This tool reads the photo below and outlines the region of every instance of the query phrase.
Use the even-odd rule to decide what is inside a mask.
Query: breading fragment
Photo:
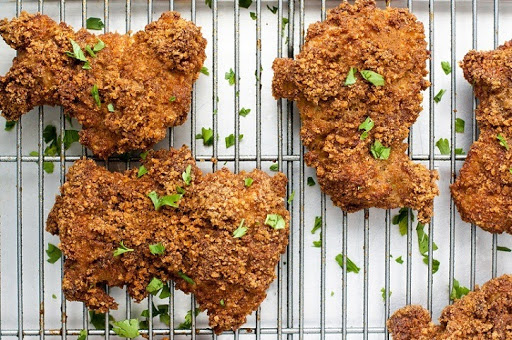
[[[495,50],[483,52],[471,51],[467,53],[460,65],[464,72],[464,76],[469,83],[473,85],[475,95],[480,101],[475,113],[481,133],[477,141],[472,145],[465,162],[456,181],[451,187],[452,196],[463,221],[474,223],[486,230],[493,233],[512,232],[512,170],[512,150],[509,150],[512,143],[512,40]],[[502,137],[505,142],[501,141],[498,136]]]
[[[178,12],[164,12],[159,20],[147,25],[143,31],[132,34],[108,33],[96,36],[83,29],[76,32],[65,23],[58,24],[46,15],[21,13],[20,18],[0,20],[0,33],[6,42],[19,52],[6,76],[0,77],[0,109],[7,120],[18,120],[20,116],[38,105],[62,105],[66,114],[77,119],[83,126],[80,136],[80,142],[91,149],[95,154],[103,158],[133,150],[146,150],[165,137],[167,127],[183,124],[189,111],[191,90],[206,57],[205,52],[206,41],[202,36],[199,28],[192,23],[181,18]],[[65,53],[73,51],[71,39],[79,45],[91,69],[84,69],[85,62]],[[93,48],[101,39],[106,47],[90,55],[85,46]],[[91,92],[96,84],[101,106],[97,102]]]
[[[504,275],[489,281],[479,288],[458,300],[452,305],[445,307],[439,319],[440,325],[434,325],[431,321],[429,312],[420,306],[413,305],[402,308],[395,312],[387,322],[387,326],[395,340],[441,340],[446,339],[503,340],[512,339],[512,275]]]
[[[60,248],[65,256],[63,286],[66,299],[82,301],[90,308],[102,312],[117,308],[117,303],[104,291],[104,286],[126,286],[130,296],[139,301],[147,296],[146,286],[155,277],[163,281],[174,280],[177,288],[187,293],[194,293],[201,310],[208,310],[210,325],[217,333],[230,329],[238,329],[246,320],[246,316],[256,309],[266,296],[266,290],[275,278],[275,267],[288,243],[289,227],[289,214],[284,205],[284,201],[287,179],[281,172],[272,177],[259,170],[234,174],[225,169],[205,175],[196,166],[188,148],[177,150],[150,152],[143,163],[148,172],[138,179],[137,168],[121,173],[112,173],[90,160],[79,160],[68,170],[67,179],[48,218],[47,231],[60,236]],[[147,194],[155,190],[159,197],[175,194],[182,191],[178,187],[186,190],[177,207],[163,206],[157,211]],[[286,223],[285,229],[274,229],[265,223],[267,214],[279,214]],[[164,255],[151,255],[149,244],[164,244]],[[233,233],[243,220],[248,232],[240,238],[234,238]],[[134,250],[114,257],[114,252],[121,243]],[[187,186],[181,174],[191,165],[191,184]],[[244,185],[246,176],[254,180],[250,188]],[[194,281],[187,280],[182,274]]]
[[[357,0],[354,5],[344,2],[328,12],[327,21],[310,24],[304,47],[295,59],[275,59],[274,66],[273,93],[275,97],[296,101],[302,120],[301,137],[304,144],[309,150],[305,157],[306,163],[316,169],[319,182],[323,191],[331,196],[334,204],[349,212],[372,207],[386,208],[409,207],[419,211],[419,220],[425,223],[431,219],[434,196],[439,195],[436,183],[438,175],[435,170],[430,171],[423,166],[412,162],[405,153],[407,146],[403,141],[408,136],[409,128],[416,120],[421,109],[422,91],[430,85],[424,78],[427,73],[425,66],[429,55],[426,46],[423,26],[408,10],[395,8],[377,9],[374,0]],[[387,160],[373,158],[371,151],[372,147],[376,141],[392,149]],[[384,76],[384,86],[377,86],[364,79],[361,74],[362,70],[370,70]],[[374,127],[368,131],[366,138],[360,138],[363,131],[358,127],[369,117],[374,121]],[[355,68],[355,84],[344,85],[351,68]]]

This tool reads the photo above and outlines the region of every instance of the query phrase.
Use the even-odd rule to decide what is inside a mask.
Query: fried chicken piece
[[[315,168],[322,190],[329,195],[334,203],[345,211],[351,212],[370,207],[386,208],[409,207],[419,211],[419,221],[428,222],[432,214],[433,200],[438,193],[436,182],[438,175],[436,171],[429,171],[423,165],[412,163],[405,153],[407,146],[403,141],[408,136],[409,128],[415,121],[421,109],[422,96],[420,92],[430,85],[424,78],[427,73],[425,65],[429,55],[426,46],[423,26],[408,10],[395,8],[377,9],[374,0],[357,0],[354,5],[344,2],[328,12],[327,21],[310,24],[304,47],[295,59],[275,59],[273,67],[274,71],[273,90],[274,97],[296,101],[302,120],[301,139],[309,151],[305,156],[306,164]],[[356,82],[349,86],[344,85],[351,68],[374,71],[384,77],[385,86],[376,86],[366,80],[356,71]],[[371,148],[377,140],[392,150],[388,160],[372,158]],[[369,116],[375,125],[368,133],[368,137],[363,140],[359,127]]]
[[[62,288],[67,299],[84,302],[89,308],[102,312],[117,308],[117,303],[104,291],[104,286],[126,286],[130,295],[139,302],[148,295],[146,288],[153,277],[163,281],[174,280],[177,288],[187,293],[194,293],[201,310],[208,310],[210,325],[216,333],[240,327],[246,320],[246,316],[257,309],[266,296],[266,290],[275,278],[275,267],[287,245],[289,232],[289,214],[283,205],[287,180],[282,172],[272,177],[259,170],[234,174],[225,169],[205,175],[196,166],[188,148],[150,152],[143,164],[148,172],[139,178],[137,168],[121,173],[112,173],[90,160],[79,160],[68,170],[67,179],[47,220],[47,231],[60,236],[60,247],[65,257]],[[155,190],[159,197],[176,194],[182,187],[185,191],[176,208],[164,205],[157,212],[148,194]],[[269,213],[282,216],[281,229],[275,229],[265,222]],[[148,246],[160,243],[165,246],[164,255],[152,255]],[[121,242],[132,251],[114,257],[114,252]],[[232,233],[241,225],[247,229],[245,235],[236,239]],[[182,176],[189,165],[192,179],[188,187]],[[244,181],[249,176],[254,182],[247,188]]]
[[[387,322],[387,326],[395,340],[419,340],[468,339],[483,340],[487,339],[500,340],[512,339],[512,275],[505,275],[492,279],[479,288],[458,300],[452,305],[447,306],[443,311],[439,319],[440,325],[433,325],[429,312],[420,306],[413,305],[405,307],[395,312]]]
[[[19,18],[0,20],[0,33],[5,41],[19,52],[6,76],[0,78],[0,109],[7,120],[18,120],[20,116],[38,105],[62,105],[66,114],[77,119],[83,126],[80,136],[80,142],[102,158],[132,150],[146,150],[165,137],[167,128],[184,123],[190,106],[190,93],[205,59],[206,40],[202,37],[200,29],[191,22],[181,19],[178,12],[164,12],[159,20],[146,25],[145,30],[132,34],[108,33],[96,36],[83,29],[76,32],[65,23],[58,24],[45,15],[22,12]],[[71,40],[76,41],[87,59],[88,69],[85,62],[68,55],[67,51],[74,52]],[[90,55],[85,47],[93,48],[100,40],[104,42],[104,48]],[[99,104],[92,94],[94,85],[98,88]]]
[[[510,63],[512,59],[512,40],[495,50],[483,52],[471,51],[467,53],[460,65],[463,69],[466,80],[473,85],[475,95],[480,102],[476,112],[476,117],[481,133],[477,141],[473,144],[457,179],[451,187],[452,196],[463,221],[474,223],[484,229],[493,233],[512,233],[512,175],[510,170],[512,166],[512,150],[508,150],[512,139],[512,67]],[[505,141],[501,142],[498,136]]]

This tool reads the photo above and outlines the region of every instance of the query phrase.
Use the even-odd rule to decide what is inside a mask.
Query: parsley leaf
[[[375,140],[373,145],[371,147],[371,153],[375,159],[386,160],[389,158],[391,148],[387,147],[384,147],[379,140]]]
[[[74,39],[69,39],[72,46],[73,52],[68,52],[70,51],[65,52],[66,55],[70,57],[78,60],[83,62],[87,62],[87,59],[81,48],[78,44],[78,43],[73,40]]]
[[[205,146],[209,146],[213,145],[214,140],[213,135],[213,130],[210,128],[207,129],[203,127],[202,129],[202,133],[196,135],[196,139],[203,139],[203,143]]]
[[[247,177],[246,179],[245,177],[244,183],[245,187],[250,187],[252,185],[253,181],[253,179],[249,177]]]
[[[396,258],[395,261],[400,264],[403,264],[404,262],[402,258],[402,256],[400,256]]]
[[[178,276],[188,283],[192,285],[195,285],[195,281],[186,275],[181,271],[180,270],[177,274]]]
[[[154,190],[147,195],[152,201],[156,210],[158,211],[161,207],[166,205],[177,208],[179,200],[182,198],[182,194],[167,195],[167,196],[158,197],[158,195]]]
[[[469,289],[463,286],[460,286],[459,282],[454,278],[453,281],[453,286],[450,295],[450,299],[453,300],[459,299],[468,294],[470,291]]]
[[[498,141],[499,139],[499,144],[504,147],[507,151],[509,150],[509,146],[507,141],[505,137],[504,137],[499,133],[497,136]]]
[[[44,130],[43,133],[43,138],[45,142],[45,143],[49,143],[56,139],[57,139],[57,135],[56,128],[54,125],[47,125]]]
[[[165,246],[161,243],[156,243],[158,244],[153,244],[149,245],[149,249],[151,253],[151,254],[156,255],[160,255],[164,254],[165,250]]]
[[[240,224],[238,228],[233,232],[233,237],[236,238],[240,238],[245,235],[248,229],[248,228],[244,226],[244,219],[242,219]]]
[[[164,299],[167,298],[171,295],[169,287],[166,283],[163,287],[161,292],[159,296],[160,299]],[[165,305],[166,307],[168,306],[166,305]]]
[[[182,177],[184,181],[186,186],[189,186],[191,182],[192,178],[191,176],[191,172],[192,166],[189,164],[186,169],[182,174]]]
[[[319,240],[317,241],[313,241],[313,247],[320,248],[321,248],[322,244],[322,233],[320,232],[319,236]]]
[[[402,236],[407,235],[408,231],[408,215],[409,209],[407,208],[401,208],[398,215],[393,216],[392,220],[392,224],[394,225],[398,225],[400,233]],[[414,221],[414,214],[413,216],[411,211],[412,221]]]
[[[436,142],[436,145],[442,155],[449,155],[450,153],[450,147],[448,139],[444,138],[445,139],[441,138]]]
[[[155,277],[150,281],[150,282],[146,288],[146,289],[150,294],[155,295],[162,289],[164,285],[162,281],[159,279]]]
[[[93,17],[89,17],[86,21],[86,28],[88,29],[97,30],[101,30],[104,28],[104,24],[100,18]]]
[[[455,131],[458,133],[464,133],[465,131],[465,122],[464,120],[460,118],[456,118],[455,123]]]
[[[203,66],[202,68],[201,66],[200,73],[201,73],[207,76],[211,75],[210,74],[209,71],[207,67]]]
[[[226,148],[229,148],[235,144],[235,138],[234,134],[230,134],[229,136],[225,137],[225,142]],[[242,140],[244,135],[242,134],[240,134],[239,137],[239,141]]]
[[[317,183],[315,181],[312,177],[308,177],[307,180],[307,185],[309,186],[313,186]]]
[[[438,260],[434,259],[432,261],[432,274],[434,274],[438,271],[440,264],[440,262]],[[429,257],[428,255],[424,255],[423,257],[423,261],[427,266],[428,264]]]
[[[205,4],[210,8],[212,8],[212,0],[205,0]]]
[[[239,0],[239,6],[243,8],[249,8],[251,6],[252,2],[252,0]]]
[[[359,273],[360,269],[355,263],[346,256],[345,255],[347,267],[347,272]],[[340,253],[341,254],[336,255],[335,259],[341,268],[343,268],[343,261],[344,255]]]
[[[173,102],[176,101],[176,96],[172,96],[169,98],[169,102]]]
[[[272,171],[279,171],[279,164],[277,163],[272,164],[269,168]]]
[[[105,322],[106,314],[104,313],[97,313],[93,311],[89,311],[89,322],[98,330],[104,330],[105,328]],[[109,323],[115,321],[114,317],[111,315],[109,315]]]
[[[265,224],[270,226],[274,229],[276,230],[283,229],[286,227],[286,223],[282,216],[278,214],[267,214],[266,221],[265,219]]]
[[[293,201],[295,195],[295,191],[293,190],[289,197],[287,201],[289,204]]]
[[[139,336],[139,321],[136,319],[130,319],[128,320],[124,320],[116,322],[113,322],[114,327],[113,328],[114,333],[115,333],[121,337],[128,338],[134,338],[138,336]]]
[[[508,252],[512,252],[512,250],[510,248],[502,246],[497,246],[497,250],[499,251]]]
[[[367,117],[364,122],[359,125],[358,129],[360,130],[364,130],[360,137],[360,140],[364,140],[368,137],[368,133],[374,126],[374,121],[369,117]]]
[[[135,250],[133,249],[127,248],[124,244],[124,242],[122,241],[120,241],[120,247],[119,247],[114,251],[113,256],[116,257],[127,252],[132,252]]]
[[[446,75],[450,74],[452,70],[450,63],[447,61],[442,61],[441,64],[441,66],[443,70]]]
[[[434,99],[435,103],[439,103],[441,100],[443,96],[446,92],[446,90],[442,89],[435,95],[436,96],[432,99]]]
[[[242,108],[241,110],[240,108],[239,115],[245,117],[250,113],[251,109]]]
[[[385,85],[385,81],[383,76],[373,71],[369,70],[361,70],[360,73],[364,79],[376,86],[381,86]]]
[[[272,8],[267,5],[267,9],[268,9],[274,14],[276,14],[278,10],[278,7],[274,6],[272,6]]]
[[[52,264],[56,262],[61,258],[62,254],[61,250],[56,246],[50,243],[48,243],[48,248],[46,251],[48,257],[47,261]]]
[[[192,310],[189,310],[186,315],[185,317],[185,321],[179,324],[177,328],[177,329],[182,330],[187,329],[191,329],[192,325]],[[200,311],[199,307],[198,309],[197,307],[194,312],[196,317],[199,315]]]
[[[10,131],[15,127],[16,123],[16,121],[7,121],[5,122],[5,126],[4,130],[6,131]]]
[[[144,165],[141,165],[138,170],[138,172],[137,177],[139,178],[146,174],[148,171],[145,167]]]
[[[230,68],[230,71],[225,73],[225,79],[228,80],[230,86],[234,85],[236,82],[236,76],[232,68]]]
[[[282,17],[281,28],[281,34],[283,38],[285,34],[286,25],[289,23],[289,19],[288,18]]]
[[[322,217],[320,216],[316,216],[315,218],[314,225],[311,231],[311,234],[315,234],[316,231],[320,229],[321,229],[322,221]]]
[[[141,153],[140,153],[139,157],[143,160],[145,160],[147,156],[148,152],[149,151],[145,151]]]
[[[92,49],[89,45],[86,45],[85,49],[89,54],[92,58],[96,58],[96,55]],[[89,61],[85,62],[88,63],[88,62]]]
[[[351,67],[348,73],[344,84],[345,86],[349,86],[354,84],[356,83],[355,72],[357,72],[357,69],[353,67]]]
[[[455,155],[464,155],[465,153],[462,148],[455,148]]]
[[[101,102],[100,100],[98,88],[96,84],[94,84],[91,90],[91,94],[96,104],[100,109],[101,106]]]
[[[421,254],[421,255],[426,256],[428,252],[429,248],[429,236],[424,231],[424,225],[421,223],[419,221],[416,229],[417,233],[419,250]],[[438,246],[433,241],[433,251],[437,250]]]
[[[98,52],[102,50],[105,46],[104,42],[102,40],[98,39],[98,41],[93,48],[94,53],[95,52]]]
[[[219,304],[223,307],[225,307],[225,303],[224,299],[221,299],[219,302]]]
[[[86,340],[87,338],[88,333],[86,329],[82,329],[80,332],[78,337],[77,340]]]
[[[250,12],[250,16],[252,20],[257,20],[257,14],[254,12]]]
[[[385,301],[386,299],[386,290],[385,288],[381,288],[381,295],[383,300]],[[390,290],[388,294],[387,293],[388,297],[389,298],[392,294],[392,293]]]

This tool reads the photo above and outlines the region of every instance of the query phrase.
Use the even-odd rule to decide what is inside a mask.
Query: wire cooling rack
[[[348,215],[335,208],[316,186],[307,185],[309,176],[315,178],[313,169],[305,167],[299,137],[300,124],[297,109],[285,101],[276,102],[271,96],[272,60],[277,57],[292,57],[300,50],[308,24],[326,17],[326,10],[337,5],[335,1],[253,1],[249,9],[241,8],[237,1],[211,1],[211,9],[202,1],[110,0],[54,1],[0,1],[0,17],[14,17],[23,10],[43,13],[77,27],[84,26],[89,16],[103,18],[105,30],[123,32],[142,29],[147,22],[157,19],[162,11],[173,9],[199,25],[208,41],[206,66],[211,75],[201,75],[196,85],[189,119],[184,125],[170,130],[168,139],[156,147],[189,144],[204,171],[212,171],[224,165],[235,171],[257,167],[266,170],[276,161],[289,178],[288,194],[296,193],[289,208],[293,215],[289,249],[278,266],[278,275],[261,307],[239,331],[215,336],[209,328],[205,313],[192,317],[192,328],[187,330],[175,329],[195,303],[193,298],[173,289],[172,297],[164,301],[151,297],[139,304],[133,303],[123,289],[111,288],[110,292],[120,304],[119,310],[110,312],[115,319],[136,318],[153,303],[169,305],[170,322],[169,327],[155,318],[144,333],[151,339],[160,337],[203,339],[382,339],[388,337],[385,321],[392,311],[406,304],[416,303],[427,307],[436,319],[448,300],[454,278],[469,289],[499,274],[512,272],[512,253],[498,251],[497,246],[512,247],[512,237],[492,235],[461,221],[450,197],[448,188],[466,155],[455,155],[455,147],[468,151],[477,134],[474,116],[475,103],[470,85],[465,82],[456,63],[471,48],[490,49],[507,40],[512,27],[512,5],[511,1],[391,1],[390,6],[410,8],[424,24],[432,56],[428,63],[431,86],[425,93],[424,110],[411,132],[408,152],[414,160],[439,170],[441,195],[436,199],[434,220],[424,229],[430,234],[429,261],[425,264],[418,248],[415,224],[410,214],[407,235],[402,237],[391,219],[398,212],[372,209]],[[46,263],[47,242],[58,244],[58,239],[44,232],[45,220],[69,166],[87,152],[76,144],[56,157],[31,156],[30,151],[44,152],[42,135],[45,125],[54,124],[61,135],[65,129],[80,127],[66,121],[59,108],[41,107],[24,116],[11,132],[0,130],[0,307],[0,339],[29,337],[76,339],[81,329],[88,329],[90,338],[114,338],[115,334],[96,329],[89,322],[87,310],[80,302],[66,302],[61,292],[62,260],[54,264]],[[16,53],[2,41],[0,45],[0,74],[6,74]],[[194,138],[203,127],[212,127],[219,138],[210,148]],[[361,269],[358,274],[341,269],[333,258],[343,252]],[[122,170],[136,165],[136,160],[113,158],[104,164],[112,170]],[[311,246],[320,236],[311,232],[316,216],[321,216],[323,241],[320,248]],[[441,155],[434,145],[439,138],[448,138],[451,148],[450,155]],[[224,137],[232,133],[245,136],[230,149],[224,147]],[[454,131],[455,118],[464,118],[466,125],[463,135]],[[240,80],[230,87],[224,76],[231,68]],[[454,69],[450,75],[444,75],[440,61],[449,61]],[[55,170],[50,175],[43,170],[43,161],[54,162]],[[433,98],[442,88],[447,90],[441,102],[435,103]],[[435,274],[431,270],[434,258],[441,263]],[[245,118],[237,113],[243,108],[252,110]],[[440,248],[433,252],[433,241]],[[404,264],[395,261],[401,255]]]

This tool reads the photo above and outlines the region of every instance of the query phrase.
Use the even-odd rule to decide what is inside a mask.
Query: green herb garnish
[[[158,197],[158,195],[154,190],[147,195],[152,201],[156,210],[158,211],[162,206],[169,206],[177,208],[179,200],[182,198],[182,194],[166,195],[167,196]]]
[[[207,76],[211,75],[210,74],[209,71],[207,67],[203,66],[202,68],[201,66],[200,73],[201,73]]]
[[[257,20],[257,14],[254,12],[250,12],[250,16],[252,20]]]
[[[307,185],[309,186],[313,186],[317,183],[315,181],[312,177],[308,177],[307,180]]]
[[[239,115],[245,117],[250,113],[251,109],[242,108],[241,110],[240,108]]]
[[[124,320],[116,322],[113,322],[113,329],[114,333],[115,333],[121,337],[128,338],[134,338],[139,336],[139,321],[136,319],[130,319],[128,320]]]
[[[347,272],[359,273],[360,269],[355,263],[346,256],[345,255],[347,267]],[[343,261],[344,255],[340,253],[335,258],[336,262],[338,263],[341,268],[343,268]]]
[[[5,126],[4,130],[6,131],[10,131],[15,127],[16,123],[16,121],[7,121],[5,122]]]
[[[209,146],[213,145],[214,140],[213,135],[213,130],[210,128],[207,129],[203,127],[202,129],[202,133],[196,135],[196,139],[203,139],[203,143],[205,146]]]
[[[287,201],[289,204],[293,201],[295,195],[295,191],[293,190],[289,197]]]
[[[442,61],[441,64],[441,66],[443,70],[446,75],[450,74],[452,70],[451,67],[450,63],[446,61]]]
[[[435,95],[436,96],[432,99],[434,99],[435,103],[439,103],[441,100],[443,96],[446,92],[446,90],[442,89]]]
[[[191,172],[192,166],[189,164],[186,169],[182,174],[182,177],[184,181],[186,186],[189,186],[191,183],[192,179]]]
[[[400,233],[402,236],[407,235],[408,231],[408,215],[409,209],[407,208],[401,208],[398,215],[395,215],[392,219],[392,224],[394,225],[398,225]],[[414,216],[411,211],[411,220],[414,221]]]
[[[135,250],[133,249],[127,248],[124,244],[124,242],[122,241],[120,241],[120,247],[119,247],[114,251],[113,256],[116,257],[127,252],[132,252]]]
[[[96,84],[94,84],[91,90],[91,94],[96,104],[100,109],[101,106],[101,102],[100,100],[98,88]]]
[[[195,281],[186,275],[181,271],[180,270],[177,274],[178,276],[188,283],[192,285],[195,285]]]
[[[468,294],[470,291],[469,289],[463,286],[460,286],[459,282],[454,278],[453,281],[453,286],[450,295],[450,299],[453,300],[459,299]]]
[[[360,140],[364,140],[368,137],[368,133],[374,126],[374,121],[369,117],[367,117],[364,122],[359,125],[358,129],[360,130],[364,130],[360,137]]]
[[[386,295],[388,296],[388,299],[392,294],[391,290],[389,293],[390,294],[386,294],[386,290],[385,288],[381,288],[381,295],[383,300],[385,301],[386,299]]]
[[[402,256],[400,256],[396,258],[395,261],[396,262],[400,264],[403,264],[404,260],[403,262]]]
[[[226,148],[229,148],[235,144],[235,138],[234,134],[230,134],[229,136],[225,137],[225,142]],[[244,135],[242,134],[240,134],[239,137],[239,141],[242,140]]]
[[[444,138],[445,139],[441,138],[436,142],[436,145],[442,155],[449,155],[450,153],[450,147],[448,139]]]
[[[348,73],[344,84],[345,86],[349,86],[354,84],[356,83],[356,79],[355,74],[357,71],[357,69],[353,67],[351,67]]]
[[[278,7],[274,6],[272,6],[272,8],[267,5],[267,9],[268,9],[274,14],[276,14],[278,10]]]
[[[139,178],[146,174],[148,171],[145,167],[144,165],[141,165],[138,170],[138,172],[137,177]]]
[[[277,214],[267,214],[266,221],[265,219],[265,224],[270,226],[274,229],[279,230],[279,229],[283,229],[286,227],[286,223],[284,219],[281,215]]]
[[[154,277],[150,282],[146,288],[146,289],[150,294],[155,295],[163,288],[164,284],[160,279]]]
[[[248,229],[248,228],[244,226],[244,219],[242,219],[240,224],[238,228],[233,232],[233,237],[236,238],[240,238],[245,235]]]
[[[182,330],[187,329],[191,329],[192,325],[192,310],[189,310],[186,315],[185,317],[185,321],[184,322],[179,324],[177,328],[178,329]],[[197,307],[194,312],[194,313],[196,317],[199,315],[200,311],[199,307],[198,309]]]
[[[115,112],[115,111],[114,107],[112,103],[109,103],[107,106],[108,111],[111,112]]]
[[[250,187],[252,185],[253,181],[253,179],[249,177],[247,177],[246,179],[245,177],[244,183],[245,187]]]
[[[48,243],[48,248],[46,251],[46,253],[48,257],[47,262],[51,263],[52,264],[56,262],[61,258],[62,254],[61,250],[56,246],[50,243]]]
[[[502,246],[497,246],[497,250],[499,251],[508,252],[512,252],[512,250],[510,248]]]
[[[158,244],[153,244],[149,245],[149,249],[151,253],[151,254],[156,255],[160,255],[164,254],[165,250],[164,244],[163,246],[162,243],[156,243]]]
[[[104,24],[100,18],[93,17],[89,17],[86,21],[86,28],[88,29],[97,30],[101,30],[104,28]]]
[[[272,171],[277,171],[275,172],[279,171],[279,163],[275,163],[273,164],[268,168]]]
[[[465,122],[464,120],[460,118],[456,118],[455,123],[455,131],[458,133],[464,133],[465,131]]]
[[[364,79],[376,86],[381,86],[385,85],[385,81],[383,76],[373,71],[369,70],[361,70],[360,73]]]
[[[372,155],[375,159],[386,160],[389,158],[391,148],[383,146],[379,140],[375,140],[373,145],[372,145],[370,150]]]
[[[506,150],[509,150],[509,146],[507,141],[506,138],[499,133],[497,136],[498,141],[499,139],[499,144],[504,147],[505,147]]]
[[[225,78],[227,81],[228,79],[229,85],[233,86],[236,82],[236,76],[232,68],[231,67],[230,71],[225,73]]]
[[[311,231],[311,234],[315,234],[316,231],[320,229],[321,229],[322,223],[322,217],[320,216],[316,216],[315,218],[314,225]]]

